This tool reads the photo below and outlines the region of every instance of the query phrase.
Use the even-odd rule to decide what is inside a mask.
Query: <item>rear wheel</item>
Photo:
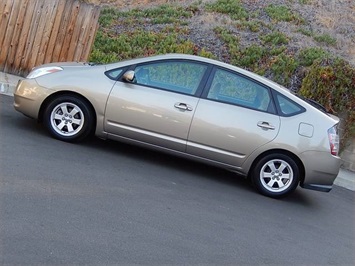
[[[44,113],[44,123],[48,130],[51,135],[60,140],[70,142],[80,141],[86,138],[90,133],[92,129],[93,125],[93,116],[87,103],[79,97],[70,95],[63,95],[59,96],[50,102],[47,106]]]
[[[255,167],[252,172],[252,176],[251,176],[253,183],[259,192],[264,195],[274,198],[280,198],[288,195],[295,190],[299,182],[299,169],[297,163],[293,159],[286,155],[282,154],[269,154],[258,161]]]

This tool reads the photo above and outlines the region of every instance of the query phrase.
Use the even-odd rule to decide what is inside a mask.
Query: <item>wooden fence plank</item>
[[[85,38],[87,34],[89,26],[90,20],[91,22],[91,17],[89,16],[85,16],[78,40],[76,49],[74,55],[73,60],[76,61],[81,61],[81,57],[82,51],[87,44],[84,42],[86,41]],[[85,10],[86,15],[88,12],[88,8],[86,5]]]
[[[88,60],[89,55],[91,51],[96,35],[98,27],[99,27],[98,21],[100,13],[100,9],[98,6],[94,6],[96,7],[93,7],[93,15],[91,19],[91,22],[89,32],[88,39],[86,43],[86,49],[83,49],[80,61],[84,61]]]
[[[73,35],[73,30],[74,32],[75,25],[79,11],[80,4],[81,3],[77,0],[74,3],[73,1],[73,5],[71,9],[70,19],[68,21],[68,25],[66,29],[66,33],[64,37],[63,45],[59,56],[59,61],[65,61],[67,60],[68,52],[70,45],[71,39]]]
[[[62,15],[65,9],[66,3],[65,1],[59,1],[57,9],[55,14],[55,18],[51,32],[49,39],[48,46],[46,50],[44,61],[43,63],[45,63],[54,62],[53,55],[55,46],[57,41],[57,37],[59,33],[62,17]]]
[[[44,0],[46,1],[42,1],[39,15],[38,26],[35,32],[34,33],[35,37],[33,41],[33,45],[31,51],[32,56],[31,57],[28,62],[27,69],[32,69],[36,64],[36,60],[40,53],[40,48],[42,41],[45,37],[44,36],[44,29],[47,23],[50,16],[51,9],[53,6],[53,1],[51,0]]]
[[[4,30],[1,26],[2,24],[2,20],[6,4],[7,4],[7,1],[0,1],[0,40],[2,40],[2,36],[3,37],[5,33],[5,28]],[[1,52],[1,48],[0,46],[0,50]]]
[[[51,33],[54,23],[57,10],[58,6],[58,1],[51,1],[51,5],[49,7],[46,18],[46,21],[44,22],[45,26],[43,30],[43,37],[41,41],[38,54],[34,65],[36,66],[42,64],[43,64],[47,49],[48,46]]]
[[[16,25],[16,21],[18,16],[19,8],[17,8],[17,6],[19,2],[14,2],[10,13],[8,19],[8,23],[7,25],[5,37],[4,36],[3,41],[1,47],[3,47],[6,49],[2,49],[0,53],[0,58],[4,58],[5,59],[2,65],[3,67],[7,58],[8,52],[12,48],[11,45],[12,35],[13,37],[15,27]]]
[[[29,62],[32,56],[33,48],[37,30],[39,23],[40,17],[42,10],[42,0],[36,0],[35,8],[32,17],[31,23],[27,40],[25,47],[23,60],[22,58],[21,63],[21,72],[23,72],[27,69],[32,69],[27,66],[29,66]]]
[[[58,62],[60,57],[60,53],[63,45],[66,32],[66,29],[68,26],[69,21],[72,7],[73,2],[71,1],[67,1],[65,6],[65,10],[63,14],[62,13],[62,18],[60,26],[60,30],[58,34],[53,52],[52,59],[54,62]]]
[[[11,72],[15,74],[20,74],[21,73],[21,69],[23,69],[21,63],[25,58],[25,54],[26,48],[28,41],[29,35],[29,31],[31,24],[32,18],[35,11],[35,9],[37,2],[30,0],[28,3],[24,19],[23,26],[21,30],[17,50],[13,64],[13,69],[15,69],[15,72]]]
[[[14,70],[14,63],[17,53],[18,55],[18,50],[19,42],[21,38],[21,31],[23,27],[25,14],[26,14],[28,2],[30,0],[23,0],[17,3],[19,6],[18,5],[19,12],[17,18],[13,36],[11,42],[10,47],[10,51],[8,51],[6,62],[4,69],[5,72],[10,72]]]
[[[75,61],[74,55],[77,48],[77,46],[81,30],[83,24],[86,16],[91,15],[86,13],[86,6],[82,5],[80,5],[75,27],[70,42],[68,51],[67,56],[68,61]]]
[[[5,69],[7,73],[18,74],[26,74],[30,71],[32,67],[45,63],[56,61],[86,61],[92,46],[98,26],[98,18],[100,10],[99,6],[90,5],[80,0],[0,0],[0,71]]]
[[[12,0],[5,0],[5,5],[2,13],[1,16],[2,17],[0,27],[1,32],[0,37],[0,48],[1,50],[0,54],[5,54],[6,50],[7,52],[7,47],[4,46],[4,42],[6,38],[6,35],[9,22],[12,10],[12,5],[13,7],[14,1]],[[2,71],[4,67],[6,58],[0,56],[0,70]]]

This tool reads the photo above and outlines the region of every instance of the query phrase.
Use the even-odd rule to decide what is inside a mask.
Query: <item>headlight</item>
[[[48,74],[58,72],[63,70],[63,68],[55,66],[51,66],[53,67],[46,67],[38,68],[30,72],[26,78],[31,79],[32,79]]]

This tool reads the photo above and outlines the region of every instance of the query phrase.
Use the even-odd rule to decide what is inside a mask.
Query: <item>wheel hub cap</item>
[[[283,160],[279,160],[275,159],[276,160],[271,160],[264,164],[260,172],[260,180],[264,188],[269,191],[276,192],[281,192],[289,188],[292,183],[293,177],[294,179],[292,168],[289,163]]]
[[[84,115],[80,107],[75,104],[67,102],[65,102],[56,106],[51,113],[51,116],[50,116],[52,128],[59,134],[63,136],[72,136],[80,132],[84,124]]]

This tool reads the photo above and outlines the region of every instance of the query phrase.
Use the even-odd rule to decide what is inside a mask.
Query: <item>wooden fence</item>
[[[35,66],[51,62],[74,61],[87,61],[95,36],[98,26],[98,21],[100,10],[99,6],[91,5],[78,0],[0,0],[0,70],[8,73],[20,75],[25,75]]]

